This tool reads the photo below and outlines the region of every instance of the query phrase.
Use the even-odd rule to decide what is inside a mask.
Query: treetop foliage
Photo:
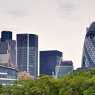
[[[34,80],[29,80],[31,79],[25,80],[21,80],[17,81],[12,85],[8,86],[4,86],[0,85],[0,95],[95,95],[95,67],[94,69],[90,69],[85,71],[77,70],[70,74],[63,77],[59,78],[56,79],[50,76],[44,75],[46,76],[40,76],[38,79]]]

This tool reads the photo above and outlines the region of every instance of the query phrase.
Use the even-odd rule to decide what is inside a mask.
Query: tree
[[[32,79],[32,78],[29,73],[28,73],[24,71],[25,72],[19,72],[18,75],[18,79],[21,80],[28,80]]]

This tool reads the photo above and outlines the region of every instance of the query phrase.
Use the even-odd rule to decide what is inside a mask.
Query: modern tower
[[[70,59],[70,62],[68,59],[67,61],[63,61],[61,64],[57,65],[55,70],[56,72],[56,77],[63,77],[63,76],[68,74],[72,72],[73,70],[73,63]]]
[[[85,38],[83,51],[82,60],[82,67],[91,67],[95,66],[95,22],[93,22],[87,30],[87,32]]]
[[[62,52],[55,50],[50,50],[48,51],[40,51],[40,74],[45,75],[43,74],[48,75],[55,75],[55,69],[56,65],[60,64],[62,61]]]
[[[2,31],[1,34],[0,47],[0,64],[4,63],[5,64],[11,66],[9,65],[13,66],[16,65],[16,41],[14,40],[12,40],[12,32],[10,31]],[[5,61],[4,62],[4,60],[5,60]],[[6,61],[7,60],[9,61]],[[6,62],[7,62],[7,63],[6,64]]]
[[[17,65],[20,72],[25,72],[25,71],[35,78],[37,77],[38,73],[38,36],[33,34],[17,34]]]
[[[10,31],[2,31],[1,34],[1,41],[12,40],[12,32]]]
[[[16,64],[16,44],[15,40],[12,40],[12,32],[8,31],[2,31],[1,35],[0,44],[0,84],[5,85],[13,84],[17,79],[17,75]]]

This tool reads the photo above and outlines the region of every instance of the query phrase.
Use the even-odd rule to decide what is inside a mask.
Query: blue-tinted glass
[[[28,35],[26,34],[17,34],[17,47],[27,47],[27,45]]]
[[[87,30],[86,37],[85,36],[84,46],[82,60],[82,66],[85,67],[94,67],[95,65],[95,22],[93,22]]]
[[[20,71],[26,71],[30,73],[30,75],[37,77],[35,76],[37,76],[38,68],[38,36],[33,34],[17,34],[17,61],[18,67]]]
[[[8,40],[12,40],[12,32],[8,31],[2,31],[1,36],[1,40],[4,41]]]
[[[34,47],[32,46],[37,47],[38,47],[38,36],[33,34],[30,34],[29,37],[29,46],[32,47],[30,46]]]
[[[40,54],[40,74],[43,74],[52,75],[52,73],[55,73],[55,66],[62,60],[60,60],[62,56],[62,52],[56,51],[41,51]]]

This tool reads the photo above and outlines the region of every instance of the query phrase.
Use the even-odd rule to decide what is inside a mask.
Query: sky
[[[58,50],[63,52],[63,60],[72,60],[74,64],[74,67],[77,68],[81,66],[81,61],[83,45],[86,32],[86,27],[88,27],[89,26],[91,22],[95,20],[95,0],[0,0],[0,31],[6,30],[13,31],[13,38],[16,39],[16,34],[19,33],[26,33],[37,34],[39,37],[39,50]]]

